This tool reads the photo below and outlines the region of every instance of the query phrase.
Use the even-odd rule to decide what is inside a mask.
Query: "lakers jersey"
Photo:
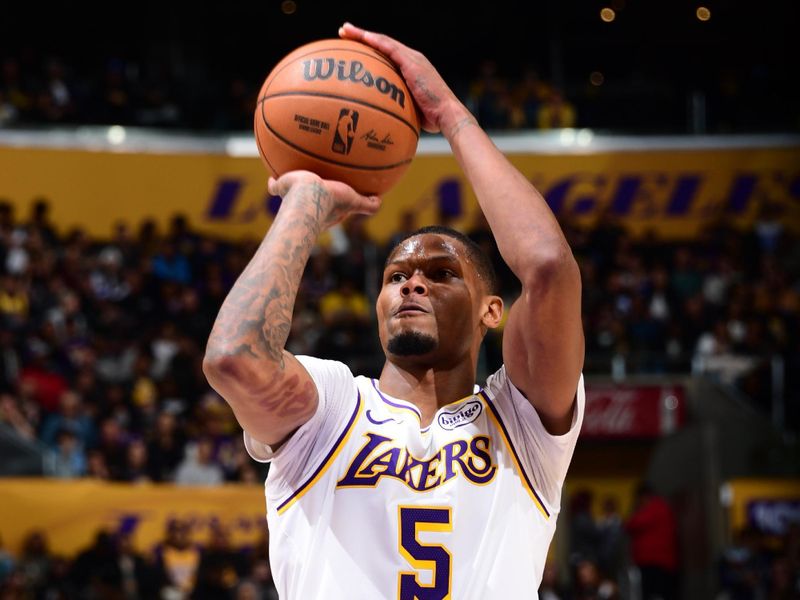
[[[272,462],[265,486],[273,577],[282,600],[348,599],[453,600],[508,598],[535,598],[559,511],[561,490],[582,421],[585,397],[582,377],[576,384],[576,403],[571,430],[560,437],[548,434],[533,407],[509,381],[503,367],[472,395],[440,408],[429,426],[421,427],[421,413],[412,402],[382,393],[377,380],[354,376],[343,363],[298,356],[320,391],[317,412],[276,452],[245,434],[245,444],[253,459]]]

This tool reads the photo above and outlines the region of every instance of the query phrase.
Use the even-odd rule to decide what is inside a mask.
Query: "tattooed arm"
[[[294,303],[302,274],[319,233],[354,213],[374,214],[380,204],[378,197],[362,197],[346,184],[323,180],[310,172],[296,171],[269,182],[269,192],[283,197],[280,210],[257,251],[225,299],[210,334],[203,363],[203,370],[211,386],[221,394],[231,406],[241,426],[255,439],[274,446],[281,443],[314,414],[318,401],[316,389],[307,371],[284,347],[289,334]]]

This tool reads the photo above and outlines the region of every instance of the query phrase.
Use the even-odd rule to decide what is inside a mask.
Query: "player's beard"
[[[388,341],[388,351],[397,356],[416,356],[426,354],[434,350],[437,346],[437,341],[433,336],[415,331],[408,331],[397,334]]]

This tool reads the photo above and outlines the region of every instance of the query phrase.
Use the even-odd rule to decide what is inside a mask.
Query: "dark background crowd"
[[[390,34],[425,53],[485,126],[491,130],[581,127],[634,133],[775,132],[800,130],[800,88],[790,49],[798,16],[798,4],[784,0],[771,0],[755,6],[720,1],[680,0],[676,2],[509,0],[500,7],[466,6],[456,2],[406,2],[377,11],[365,0],[328,3],[309,0],[234,1],[203,6],[145,1],[124,15],[68,3],[52,4],[43,16],[37,4],[14,3],[4,8],[0,24],[0,126],[119,124],[213,132],[251,129],[256,96],[269,71],[282,57],[304,43],[333,37],[344,19]]]
[[[612,495],[598,497],[589,489],[577,489],[568,500],[569,560],[563,569],[553,562],[547,565],[539,595],[541,600],[609,600],[635,598],[668,600],[681,598],[680,536],[677,513],[668,500],[644,482],[635,489],[630,512],[626,515],[620,512],[619,499]],[[715,600],[793,600],[800,596],[800,524],[795,523],[777,531],[765,532],[750,524],[737,529],[711,568],[720,583]]]

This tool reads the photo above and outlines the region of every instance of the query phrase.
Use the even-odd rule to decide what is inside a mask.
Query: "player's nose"
[[[428,287],[425,278],[418,273],[414,273],[410,278],[406,280],[404,284],[401,288],[401,292],[403,296],[409,296],[412,292],[421,295],[427,295],[428,291]]]

